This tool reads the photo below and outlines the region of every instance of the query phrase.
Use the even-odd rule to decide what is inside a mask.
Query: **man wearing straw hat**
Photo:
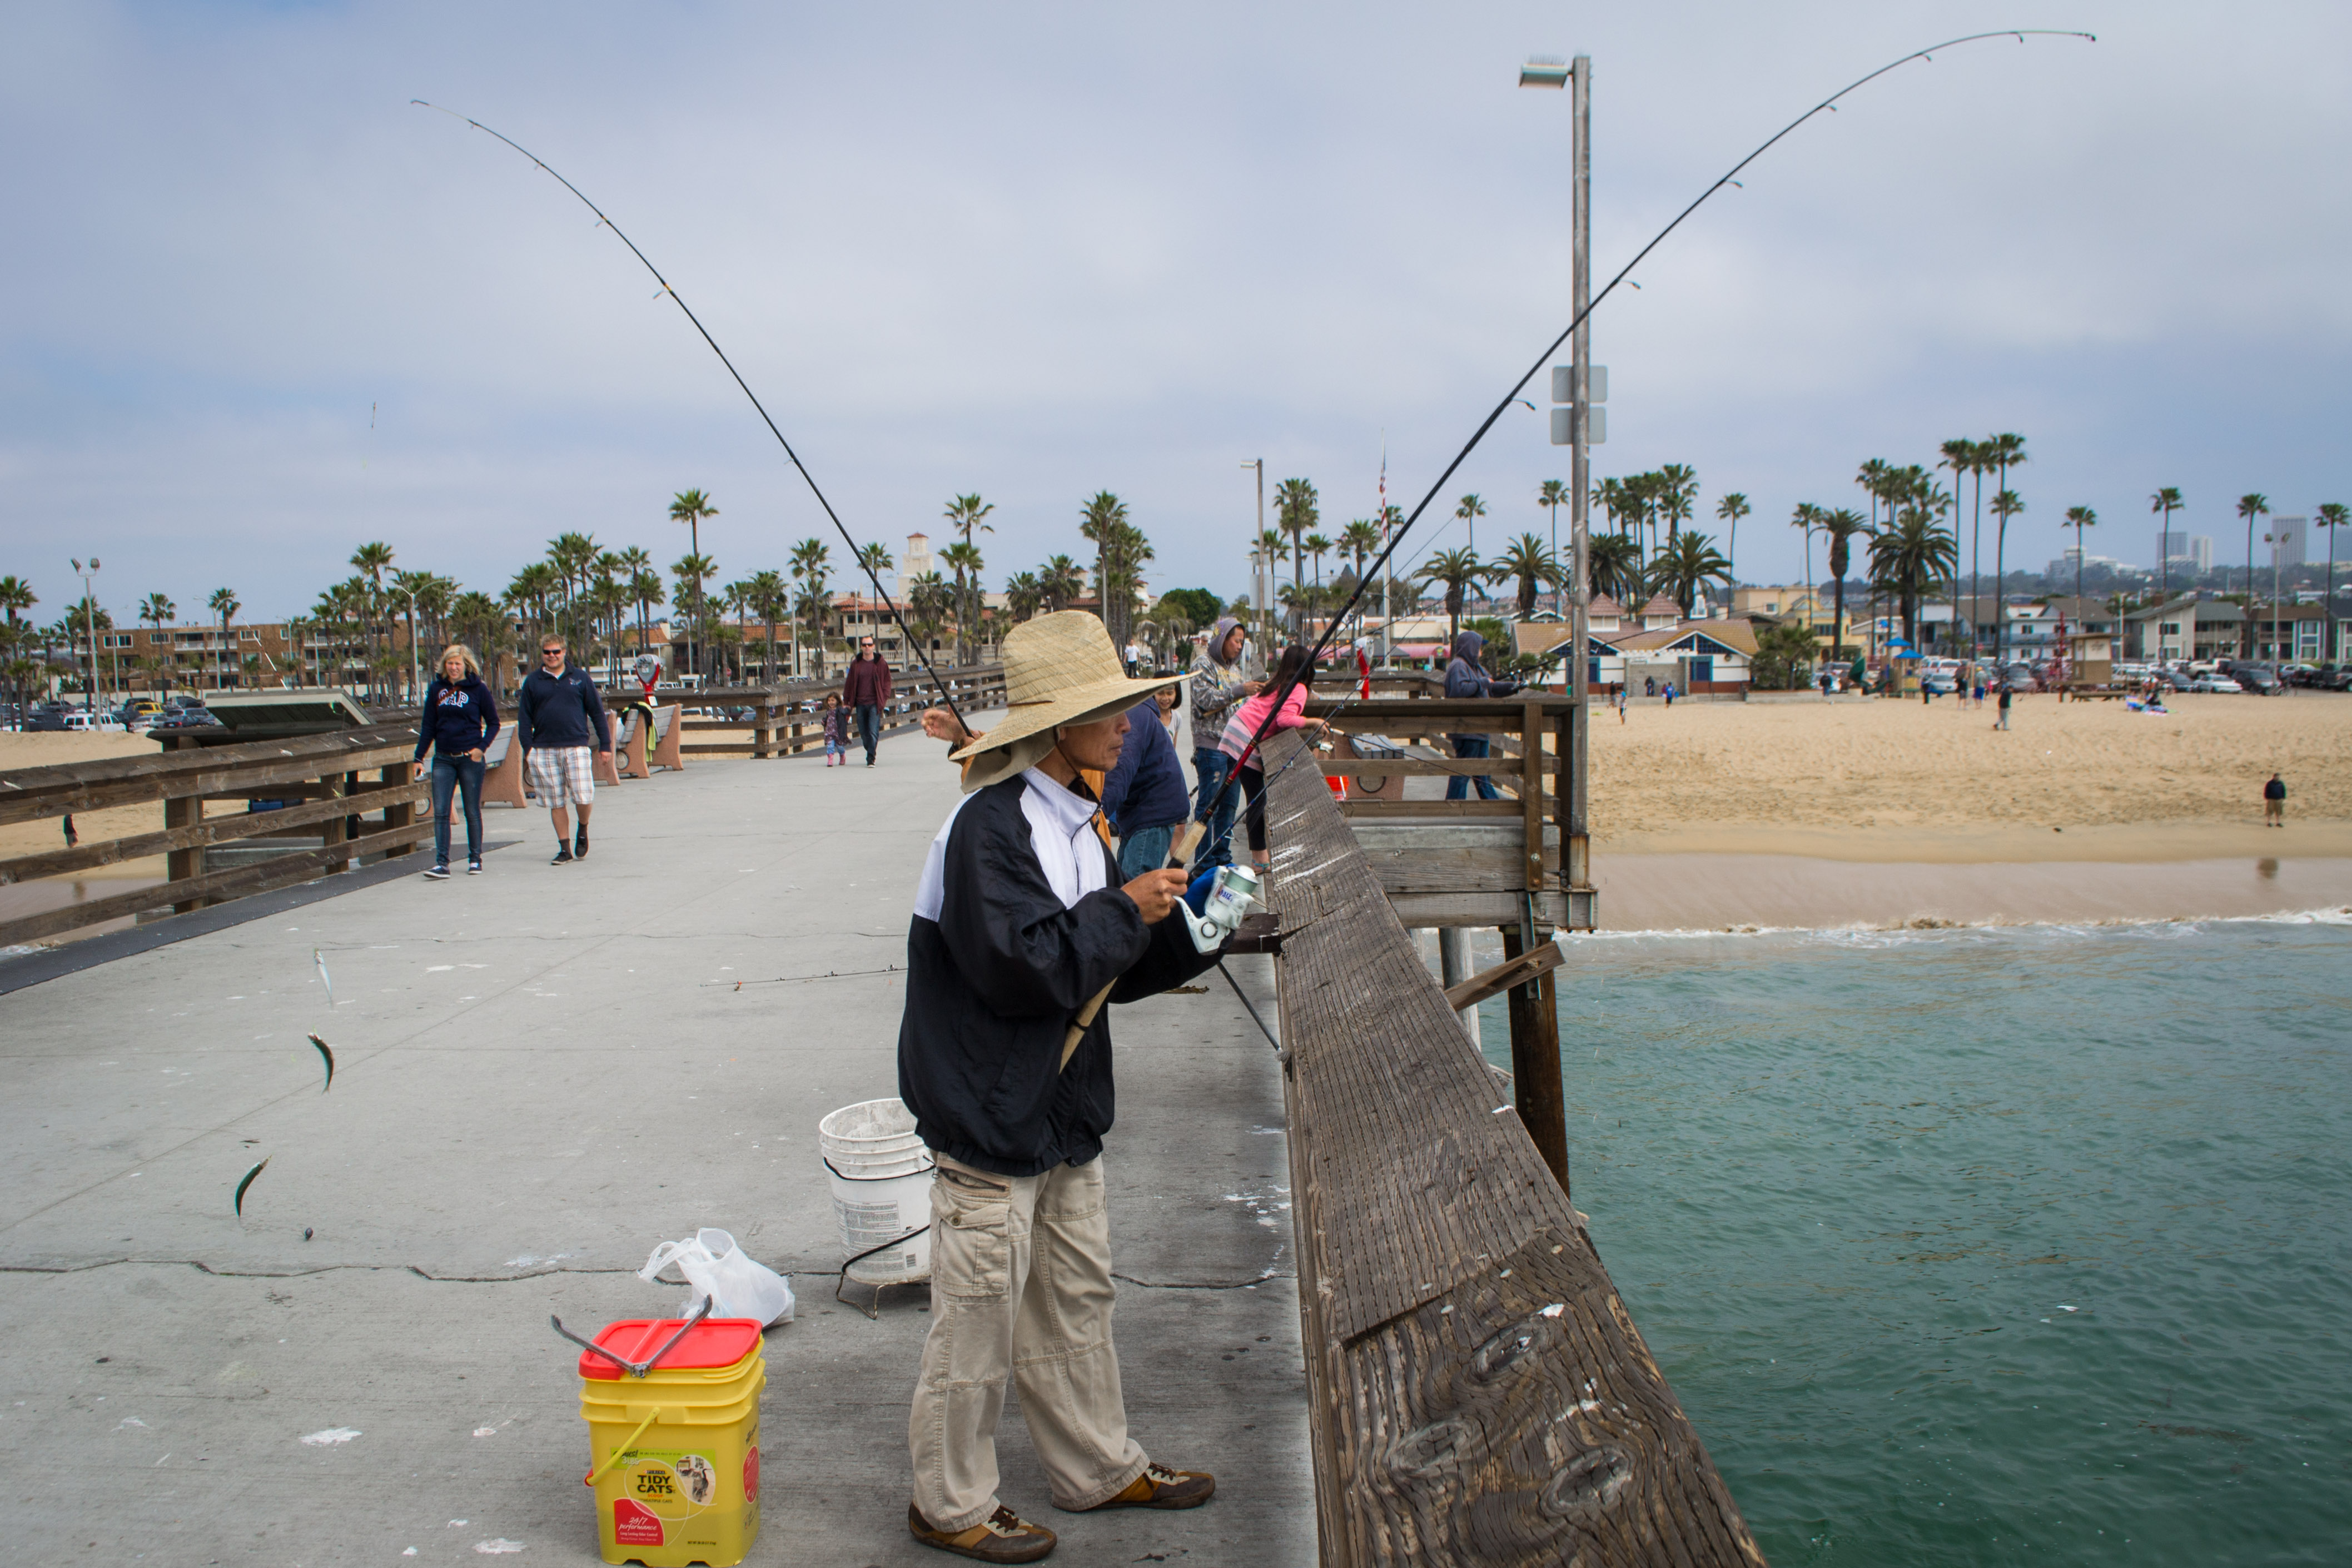
[[[908,1426],[914,1479],[908,1524],[922,1543],[988,1563],[1030,1563],[1047,1555],[1056,1537],[1001,1505],[993,1437],[1010,1376],[1059,1509],[1192,1508],[1210,1499],[1213,1478],[1152,1464],[1129,1434],[1110,1323],[1114,1296],[1101,1157],[1114,1110],[1111,1041],[1100,1001],[1130,1002],[1182,983],[1214,965],[1170,915],[1186,887],[1182,871],[1152,869],[1121,884],[1082,772],[1116,765],[1133,704],[1169,681],[1127,678],[1101,622],[1082,612],[1040,616],[1011,631],[1003,644],[1009,712],[996,727],[961,747],[965,792],[930,846],[917,892],[899,1050],[900,1092],[938,1165],[931,1202],[933,1310]]]

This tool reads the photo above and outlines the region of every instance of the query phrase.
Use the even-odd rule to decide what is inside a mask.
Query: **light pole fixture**
[[[1589,444],[1601,435],[1595,404],[1605,400],[1605,383],[1595,387],[1587,314],[1591,299],[1591,58],[1579,54],[1571,63],[1551,56],[1530,56],[1519,69],[1519,88],[1571,89],[1571,287],[1572,348],[1565,378],[1555,369],[1555,400],[1569,405],[1553,411],[1554,440],[1566,434],[1570,453],[1570,569],[1572,582],[1569,693],[1575,705],[1565,780],[1568,810],[1561,848],[1561,875],[1571,911],[1593,908],[1589,857],[1590,601],[1589,527],[1590,476]]]
[[[100,560],[93,556],[86,566],[78,559],[70,559],[73,569],[84,582],[86,618],[89,641],[89,683],[86,688],[86,712],[95,718],[95,695],[97,687],[98,645],[95,621],[96,608],[91,580],[100,569]]]
[[[1265,530],[1264,458],[1243,461],[1238,466],[1255,469],[1255,476],[1257,526],[1251,541],[1251,555],[1253,566],[1253,588],[1260,625],[1260,657],[1264,658],[1271,635],[1270,607],[1268,601],[1271,596],[1271,567],[1265,560],[1262,544]]]

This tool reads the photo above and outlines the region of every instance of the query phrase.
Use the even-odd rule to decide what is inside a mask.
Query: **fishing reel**
[[[1261,878],[1253,868],[1238,864],[1220,866],[1207,891],[1202,911],[1195,915],[1187,905],[1181,906],[1186,927],[1196,950],[1204,955],[1216,953],[1239,928],[1253,904],[1260,903]]]

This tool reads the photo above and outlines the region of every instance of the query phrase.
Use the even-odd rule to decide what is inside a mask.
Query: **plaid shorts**
[[[593,748],[586,747],[534,747],[526,757],[526,777],[541,808],[552,810],[593,802]]]

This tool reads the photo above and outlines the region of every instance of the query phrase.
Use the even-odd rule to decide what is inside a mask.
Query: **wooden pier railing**
[[[1628,1315],[1541,1143],[1563,1144],[1555,1033],[1549,1105],[1530,1103],[1530,1073],[1521,1068],[1516,1103],[1501,1104],[1496,1078],[1465,1035],[1339,808],[1312,764],[1278,772],[1298,741],[1286,737],[1269,747],[1269,826],[1289,1151],[1320,1544],[1324,1568],[1453,1564],[1621,1564],[1705,1568],[1764,1562],[1731,1497]],[[1515,1016],[1536,983],[1513,990]]]
[[[61,876],[160,854],[166,856],[166,881],[0,922],[0,946],[16,945],[90,925],[167,908],[179,912],[308,880],[372,856],[405,853],[432,833],[427,785],[408,779],[417,723],[413,716],[395,722],[288,738],[208,745],[205,731],[159,737],[170,744],[155,756],[105,758],[0,773],[0,825],[161,800],[163,829],[0,861],[0,884]],[[254,863],[208,871],[207,851],[236,845],[275,848],[289,840],[303,844]],[[288,801],[278,809],[206,816],[205,801]]]
[[[751,730],[751,741],[700,741],[682,744],[686,756],[790,757],[822,746],[822,716],[825,695],[840,692],[843,679],[837,674],[823,679],[805,679],[759,686],[695,688],[662,686],[648,699],[656,706],[677,704],[688,709],[740,708],[751,710],[749,718],[712,717],[706,710],[682,720],[687,735]],[[922,708],[940,705],[941,682],[961,709],[974,711],[1003,706],[1003,674],[1001,664],[945,668],[936,683],[919,669],[893,671],[894,696],[883,713],[883,734],[897,734],[916,727]],[[615,706],[634,699],[635,692],[624,686],[607,694],[607,702]]]

